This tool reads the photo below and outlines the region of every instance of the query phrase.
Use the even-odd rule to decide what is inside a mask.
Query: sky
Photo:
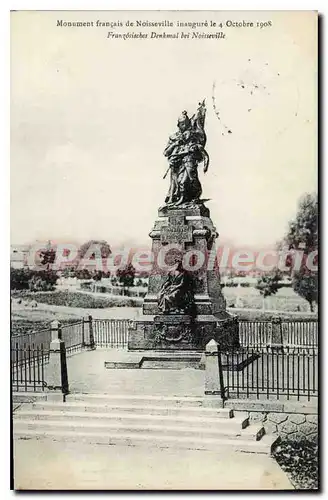
[[[11,17],[11,243],[16,244],[47,240],[70,242],[82,242],[92,239],[105,239],[112,245],[127,243],[148,244],[149,234],[168,190],[169,179],[162,180],[168,165],[163,153],[169,135],[175,132],[177,119],[183,109],[193,115],[199,101],[206,98],[207,112],[205,124],[210,165],[206,175],[198,168],[204,196],[222,241],[245,246],[273,246],[285,233],[289,220],[295,216],[299,198],[303,193],[315,191],[317,184],[317,94],[316,14],[310,12],[223,12],[44,12],[12,12]],[[57,19],[68,21],[121,21],[124,25],[127,19],[201,21],[210,19],[223,23],[223,29],[192,28],[188,31],[210,32],[223,31],[226,39],[107,39],[107,31],[126,32],[128,28],[57,28]],[[229,28],[224,24],[228,19],[266,22],[269,18],[273,25],[263,28]],[[139,28],[135,32],[178,32],[176,28]]]

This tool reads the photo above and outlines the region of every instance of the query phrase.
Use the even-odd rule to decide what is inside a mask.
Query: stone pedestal
[[[50,344],[49,357],[49,362],[46,366],[46,376],[47,388],[50,393],[49,395],[55,398],[62,399],[63,395],[68,394],[69,390],[67,368],[65,343],[62,339],[61,324],[56,320],[54,320],[51,325],[51,331],[52,339]]]
[[[283,349],[283,343],[284,345],[283,339],[282,322],[281,318],[272,318],[272,322],[271,341],[271,347],[276,350],[278,351]]]
[[[152,241],[152,250],[154,257],[154,266],[149,281],[148,292],[144,299],[142,316],[135,321],[129,331],[128,350],[203,350],[208,342],[214,338],[224,348],[239,347],[237,319],[226,312],[226,303],[221,291],[220,276],[215,259],[216,254],[215,241],[218,235],[210,217],[209,209],[201,202],[197,203],[193,202],[179,207],[170,208],[166,206],[158,210],[158,217],[150,234]],[[183,258],[183,266],[192,278],[193,307],[191,311],[171,311],[165,314],[160,310],[158,300],[159,293],[167,277],[169,270],[174,264],[177,255]]]
[[[96,348],[95,343],[93,331],[93,319],[91,315],[89,315],[84,318],[84,346],[90,349],[90,350],[94,350]]]
[[[213,339],[205,346],[205,395],[216,396],[220,396],[223,401],[224,398],[224,387],[223,376],[220,353],[218,349],[218,343]]]

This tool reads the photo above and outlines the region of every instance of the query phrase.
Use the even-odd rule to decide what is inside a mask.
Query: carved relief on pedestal
[[[190,344],[193,339],[192,330],[192,326],[184,324],[171,325],[162,323],[156,325],[154,330],[155,334],[154,341],[156,345],[163,343],[172,343],[176,344],[183,343]]]

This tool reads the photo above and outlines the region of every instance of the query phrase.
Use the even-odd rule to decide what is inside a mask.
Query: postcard
[[[132,490],[183,491],[318,490],[318,462],[318,172],[318,12],[312,11],[81,11],[11,11],[11,358],[13,490]]]

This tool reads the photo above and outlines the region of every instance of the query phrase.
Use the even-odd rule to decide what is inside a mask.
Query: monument
[[[206,344],[213,338],[221,345],[227,347],[239,347],[237,320],[226,311],[226,303],[221,290],[219,270],[213,259],[216,253],[215,242],[218,234],[205,204],[206,200],[201,198],[202,188],[198,174],[198,166],[203,165],[204,174],[209,168],[209,155],[205,149],[206,141],[205,124],[206,108],[204,100],[199,105],[195,114],[190,118],[185,110],[178,119],[177,132],[170,136],[164,154],[168,161],[168,169],[165,175],[170,174],[170,184],[164,205],[158,209],[158,216],[150,233],[154,262],[154,266],[149,279],[148,291],[144,299],[141,316],[135,321],[129,331],[128,350],[152,351],[203,351]]]

